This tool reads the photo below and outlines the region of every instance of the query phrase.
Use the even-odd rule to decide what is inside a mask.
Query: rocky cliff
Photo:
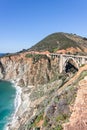
[[[56,89],[55,90],[56,86],[58,88],[62,85],[66,78],[64,78],[64,81],[60,80],[61,76],[59,73],[59,69],[58,58],[52,59],[46,55],[40,54],[35,54],[33,55],[28,52],[24,52],[26,53],[21,53],[13,55],[7,55],[4,57],[0,58],[0,79],[6,80],[13,81],[18,85],[22,87],[23,94],[22,95],[22,103],[20,108],[19,109],[18,113],[18,117],[20,117],[21,126],[24,128],[25,128],[25,124],[26,120],[31,120],[31,118],[35,118],[32,116],[36,116],[36,115],[40,110],[42,113],[43,109],[42,107],[44,104],[44,108],[47,106],[49,101],[51,100],[53,93]],[[19,125],[19,121],[17,122],[17,126],[16,128],[12,126],[11,128],[12,130],[16,130],[20,127]],[[49,97],[45,104],[45,98],[48,97],[49,94]],[[53,82],[58,79],[60,81]],[[38,107],[39,104],[40,102],[41,104],[42,105]],[[21,130],[23,129],[21,128],[20,128]],[[33,88],[32,86],[33,84]],[[38,108],[37,110],[37,106]]]
[[[27,58],[26,53],[19,53],[21,54],[13,55],[8,55],[2,58],[0,58],[0,79],[11,80],[12,80],[16,81],[19,86],[24,86],[40,84],[48,83],[49,81],[53,80],[59,76],[59,66],[58,61],[59,63],[58,59],[51,59],[45,55],[40,55],[36,54],[34,58],[32,57],[28,57]]]
[[[59,130],[86,130],[87,126],[86,121],[86,107],[87,103],[86,98],[87,94],[86,89],[87,77],[87,65],[83,67],[69,80],[66,81],[68,82],[63,82],[63,78],[62,76],[60,80],[56,80],[53,82],[35,87],[31,92],[29,97],[31,102],[30,105],[32,109],[30,112],[30,114],[28,113],[26,113],[27,121],[20,125],[19,130]]]
[[[24,89],[21,90],[23,91],[22,96],[22,103],[17,114],[18,118],[16,123],[15,126],[10,126],[10,129],[15,130],[63,130],[61,129],[68,130],[74,129],[78,130],[82,130],[82,129],[86,130],[86,122],[84,127],[83,119],[80,123],[79,121],[81,117],[78,116],[77,110],[79,109],[77,103],[78,101],[80,102],[79,94],[78,90],[79,88],[79,84],[83,83],[84,84],[87,79],[86,77],[85,80],[81,81],[87,74],[87,65],[83,67],[71,78],[66,74],[59,74],[59,69],[58,62],[59,62],[57,58],[53,59],[50,58],[45,55],[36,54],[33,56],[28,52],[24,53],[20,53],[15,55],[8,55],[2,58],[0,58],[0,79],[2,79],[12,81],[12,80]],[[76,127],[76,121],[79,123],[77,124],[81,123],[81,129],[78,127]],[[85,103],[84,95],[83,98],[81,95],[84,104]],[[75,106],[77,105],[77,109],[75,110],[74,104],[76,104]],[[80,93],[83,92],[82,88],[81,86]],[[73,119],[75,118],[75,114],[77,115],[77,119]],[[80,109],[83,109],[85,104],[81,106],[84,106]],[[83,112],[81,116],[85,114]],[[73,110],[75,111],[77,112],[73,112]],[[84,116],[84,120],[86,120],[85,118]],[[68,123],[69,121],[70,119],[70,123]],[[73,122],[73,126],[72,128],[72,124]]]

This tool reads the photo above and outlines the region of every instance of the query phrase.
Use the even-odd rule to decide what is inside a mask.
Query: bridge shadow
[[[78,68],[73,64],[69,61],[66,63],[65,70],[65,72],[68,73],[76,73],[78,70]]]

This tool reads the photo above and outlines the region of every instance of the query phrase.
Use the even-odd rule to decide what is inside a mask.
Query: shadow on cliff
[[[5,70],[3,65],[0,60],[0,67],[1,75],[2,73],[4,79],[5,76]]]

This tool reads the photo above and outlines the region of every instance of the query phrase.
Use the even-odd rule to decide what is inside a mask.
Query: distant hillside
[[[72,47],[72,48],[77,49],[77,52],[82,53],[82,54],[87,52],[87,38],[79,36],[75,34],[61,33],[55,33],[53,34],[52,34],[48,36],[39,42],[35,45],[30,48],[29,50],[32,51],[44,51],[55,52],[61,50],[65,50]]]

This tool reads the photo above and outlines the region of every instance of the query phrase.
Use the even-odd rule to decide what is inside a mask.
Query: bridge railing
[[[79,58],[83,58],[87,59],[87,56],[75,55],[62,54],[55,53],[51,53],[50,56],[61,56],[62,55],[64,57],[68,57]]]

